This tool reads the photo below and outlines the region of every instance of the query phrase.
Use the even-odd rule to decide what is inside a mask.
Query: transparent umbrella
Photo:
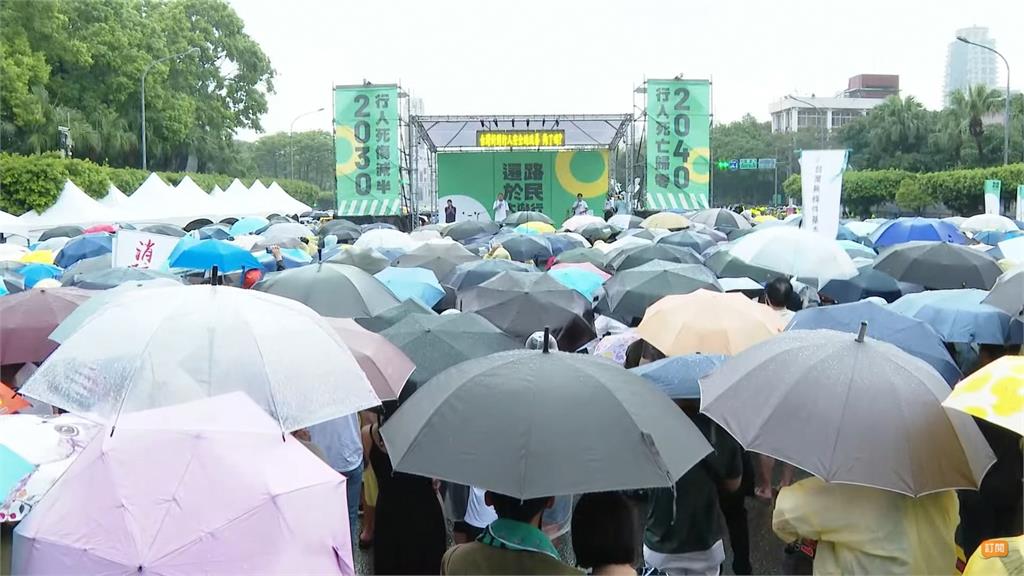
[[[119,413],[160,407],[241,390],[279,421],[283,430],[292,431],[380,404],[357,361],[333,329],[311,309],[291,300],[258,292],[218,286],[185,286],[130,291],[99,309],[51,355],[22,389],[21,393],[98,422],[115,424]]]

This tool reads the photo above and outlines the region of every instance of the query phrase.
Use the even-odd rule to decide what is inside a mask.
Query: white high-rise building
[[[951,94],[959,90],[965,91],[974,85],[982,85],[992,88],[999,88],[999,63],[996,55],[984,49],[966,44],[954,39],[948,47],[944,89],[944,103],[949,106]],[[989,36],[988,28],[974,26],[956,30],[956,36],[996,49],[996,41]]]

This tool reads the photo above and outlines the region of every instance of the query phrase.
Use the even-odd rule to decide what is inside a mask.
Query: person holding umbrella
[[[718,575],[725,556],[719,500],[719,493],[731,493],[739,490],[742,479],[742,451],[738,443],[726,432],[709,418],[699,412],[700,401],[691,399],[681,399],[674,401],[703,434],[714,450],[681,477],[672,488],[660,488],[650,491],[647,500],[648,510],[644,541],[644,558],[647,564],[670,574],[695,574]]]
[[[540,528],[543,512],[554,505],[554,497],[543,497],[524,500],[489,491],[485,493],[485,503],[493,508],[499,518],[491,523],[475,542],[453,546],[444,555],[441,566],[441,575],[510,574],[531,575],[579,575],[579,571],[561,561],[555,547]]]

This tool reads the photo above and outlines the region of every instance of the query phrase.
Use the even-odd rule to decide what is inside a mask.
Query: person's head
[[[263,274],[261,270],[254,268],[245,271],[243,275],[242,287],[246,290],[251,288],[262,279]]]
[[[452,207],[453,205],[453,201],[450,199],[447,200],[447,205],[448,207]]]
[[[767,284],[765,290],[766,303],[773,308],[777,309],[781,309],[786,307],[793,294],[793,288],[789,280],[783,277],[776,277]]]
[[[525,500],[493,492],[488,490],[485,494],[485,503],[493,507],[497,516],[501,518],[530,524],[539,528],[542,515],[545,510],[552,507],[554,503],[554,497],[544,497]]]
[[[612,492],[584,494],[576,504],[573,513],[570,530],[573,548],[579,566],[591,569],[612,565],[634,565],[639,558],[639,544],[641,540],[641,529],[638,514],[632,503],[622,493]]]
[[[497,197],[498,202],[499,201],[503,201],[504,199],[504,195],[503,193],[499,193]]]
[[[979,369],[1007,354],[1007,348],[1001,345],[985,344],[980,344],[978,352],[978,363],[977,368]]]
[[[583,199],[583,197],[582,193],[578,193],[576,196],[576,197],[578,201]]]

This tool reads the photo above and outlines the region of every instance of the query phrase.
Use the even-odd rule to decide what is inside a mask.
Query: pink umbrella
[[[92,296],[93,292],[70,287],[32,289],[0,298],[0,364],[11,364],[31,362],[42,362],[57,348],[58,344],[48,339],[49,334],[73,311]]]
[[[606,357],[621,365],[625,363],[627,348],[634,342],[640,338],[633,328],[629,330],[618,334],[613,334],[606,336],[599,341],[595,347],[594,354]]]
[[[599,275],[604,282],[610,279],[612,275],[588,262],[584,262],[580,263],[559,263],[551,267],[551,270],[555,270],[563,268],[578,268]]]
[[[241,392],[184,404],[122,415],[115,435],[102,431],[15,531],[12,572],[22,574],[150,574],[157,575],[286,573],[301,574],[354,574],[347,516],[345,479],[290,436],[283,441],[278,423]]]
[[[117,227],[111,224],[98,224],[85,229],[82,234],[87,234],[99,232],[104,232],[113,234],[117,232]]]
[[[393,400],[398,398],[401,391],[409,377],[415,369],[415,365],[403,352],[384,337],[365,329],[351,319],[325,317],[326,322],[332,327],[352,353],[380,400]]]

